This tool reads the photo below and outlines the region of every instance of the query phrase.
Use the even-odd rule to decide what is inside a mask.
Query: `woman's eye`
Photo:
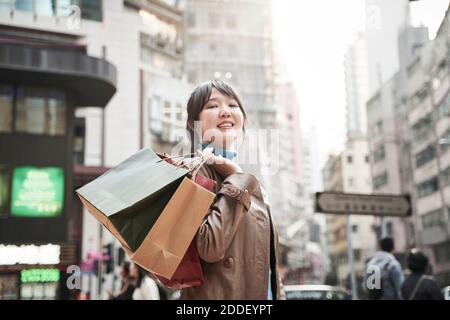
[[[238,108],[238,106],[236,105],[228,105],[232,108]]]
[[[215,105],[210,105],[205,108],[209,109],[216,108],[219,106]]]

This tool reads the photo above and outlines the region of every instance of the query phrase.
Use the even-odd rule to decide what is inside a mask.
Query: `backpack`
[[[369,288],[366,282],[365,286],[367,293],[368,299],[373,300],[380,300],[383,294],[383,290],[384,284],[388,275],[390,265],[390,261],[389,261],[385,263],[381,269],[380,277],[381,275],[380,284],[380,288]],[[368,273],[365,274],[368,275]]]

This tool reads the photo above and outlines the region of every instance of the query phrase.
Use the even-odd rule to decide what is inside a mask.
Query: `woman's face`
[[[216,147],[224,149],[230,149],[234,141],[238,138],[242,131],[244,122],[244,116],[237,102],[234,98],[224,95],[213,87],[210,98],[199,115],[199,119],[201,122],[201,134],[203,143],[211,142]]]

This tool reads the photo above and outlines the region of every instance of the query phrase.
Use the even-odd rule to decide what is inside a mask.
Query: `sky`
[[[345,141],[345,89],[343,61],[344,53],[355,37],[356,32],[365,28],[365,0],[273,0],[273,17],[275,42],[285,60],[287,67],[296,89],[299,103],[303,130],[308,130],[314,125],[316,129],[320,169],[330,153],[335,154],[343,150]],[[422,0],[410,3],[411,21],[413,25],[422,24],[429,27],[430,38],[434,38],[450,0]]]

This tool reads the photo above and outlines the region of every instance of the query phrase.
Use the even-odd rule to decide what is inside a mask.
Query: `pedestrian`
[[[404,278],[401,265],[400,264],[393,254],[395,251],[394,240],[390,237],[384,237],[379,242],[379,250],[375,255],[368,263],[365,276],[363,282],[363,289],[370,300],[402,300],[401,288]]]
[[[208,213],[195,236],[195,242],[201,261],[204,278],[203,285],[182,289],[181,299],[279,299],[281,295],[281,284],[277,269],[278,233],[272,218],[267,197],[257,177],[249,173],[245,173],[235,161],[237,154],[236,150],[238,141],[245,132],[246,113],[239,95],[229,84],[219,79],[202,83],[193,91],[187,104],[187,128],[191,141],[191,151],[211,156],[210,161],[200,169],[200,174],[216,181],[216,197]]]
[[[108,292],[109,298],[109,300],[132,300],[133,294],[136,287],[135,282],[132,275],[130,273],[130,263],[126,261],[125,261],[121,264],[120,269],[121,285],[120,292],[115,296],[111,293],[113,292]]]
[[[424,253],[414,248],[407,256],[407,265],[411,273],[405,280],[402,287],[402,293],[404,298],[410,300],[444,300],[444,297],[433,277],[425,274],[428,266],[428,258]]]
[[[158,287],[155,281],[148,276],[146,271],[136,264],[131,262],[130,269],[130,274],[134,282],[135,289],[132,296],[132,300],[160,300],[160,297]]]

